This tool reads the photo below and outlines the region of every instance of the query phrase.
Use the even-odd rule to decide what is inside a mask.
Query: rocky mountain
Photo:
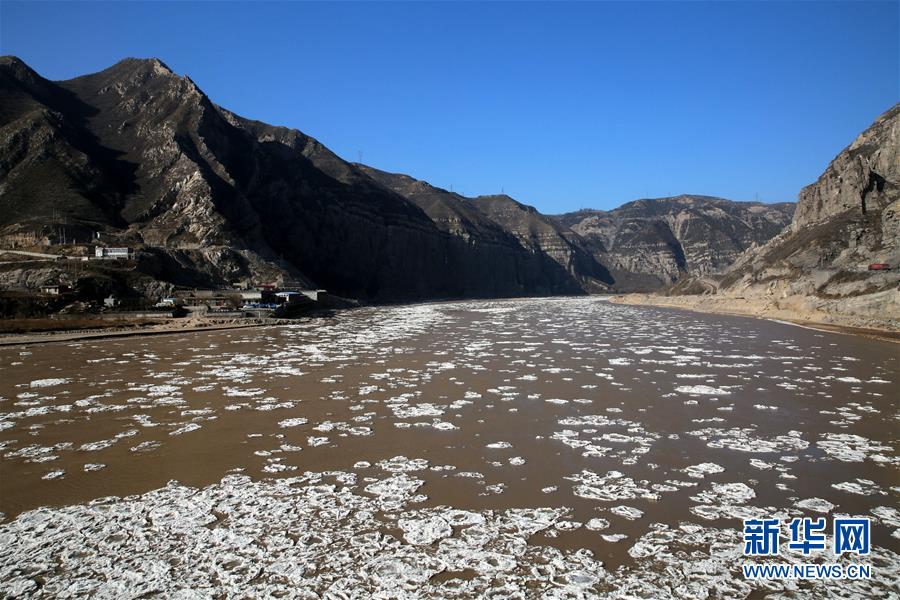
[[[738,300],[753,303],[757,311],[782,309],[824,320],[847,317],[863,325],[900,327],[900,171],[900,103],[881,115],[833,160],[816,182],[802,189],[791,226],[764,245],[743,253],[722,277],[712,280],[717,295],[725,302]],[[669,292],[702,291],[703,287],[684,281]],[[892,270],[869,270],[872,263],[886,263]]]
[[[766,204],[751,202],[738,202],[707,196],[682,195],[677,197],[637,200],[610,211],[586,210],[555,216],[556,221],[575,232],[588,242],[595,256],[610,268],[622,290],[648,290],[671,284],[684,275],[701,276],[725,270],[745,250],[765,242],[783,230],[790,222],[794,207],[793,203]]]
[[[423,210],[439,228],[459,238],[461,242],[484,250],[487,256],[503,258],[502,268],[516,270],[520,280],[546,287],[547,283],[538,281],[542,274],[557,272],[564,273],[582,289],[595,292],[608,291],[616,284],[607,269],[593,255],[588,245],[580,236],[529,206],[504,195],[469,198],[434,186],[406,175],[389,173],[362,165],[355,165],[372,178],[411,201]]]
[[[618,284],[598,257],[593,255],[589,244],[577,234],[569,229],[556,223],[553,219],[539,213],[533,207],[521,204],[508,196],[501,194],[475,197],[472,201],[478,210],[513,234],[525,248],[534,253],[543,252],[572,274],[576,274],[589,291],[603,291]]]
[[[16,57],[0,57],[0,249],[82,254],[95,244],[136,249],[135,259],[121,265],[91,261],[74,270],[47,261],[9,260],[0,261],[0,288],[33,288],[62,278],[95,296],[111,292],[157,297],[177,287],[225,287],[237,283],[291,282],[366,301],[560,294],[654,289],[688,273],[703,274],[725,268],[741,250],[772,237],[787,221],[791,205],[764,205],[693,196],[633,202],[613,211],[584,211],[551,218],[505,195],[467,198],[408,177],[345,161],[303,132],[243,118],[213,103],[189,77],[177,75],[158,59],[126,59],[101,72],[65,81],[47,81]]]
[[[127,59],[102,72],[56,83],[44,79],[17,58],[4,57],[0,67],[0,244],[21,247],[93,238],[138,249],[144,283],[161,281],[181,285],[219,286],[238,281],[293,280],[364,300],[384,301],[447,297],[582,293],[599,267],[590,256],[583,257],[588,272],[581,273],[578,259],[562,265],[560,253],[549,256],[536,246],[524,247],[514,235],[456,202],[441,200],[445,209],[465,217],[465,228],[455,228],[434,209],[432,214],[301,132],[245,119],[214,104],[189,78],[176,75],[160,60]],[[20,284],[29,271],[18,269],[0,273],[0,282],[8,286]]]

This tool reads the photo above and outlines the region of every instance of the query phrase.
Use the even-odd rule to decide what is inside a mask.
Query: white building
[[[275,295],[281,302],[286,303],[292,303],[297,301],[301,297],[305,295],[301,293],[294,291],[284,291],[282,292],[277,292]]]
[[[128,259],[132,257],[134,251],[130,248],[122,247],[107,247],[97,246],[95,249],[95,257],[99,259]]]

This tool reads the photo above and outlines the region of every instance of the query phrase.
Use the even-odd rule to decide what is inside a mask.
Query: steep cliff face
[[[645,199],[631,202],[611,211],[584,210],[557,216],[556,220],[574,231],[590,243],[593,253],[617,275],[622,289],[651,289],[672,283],[684,275],[702,276],[724,270],[746,249],[765,242],[780,232],[790,221],[793,210],[792,203],[767,204],[731,201],[715,197],[682,195],[673,198]]]
[[[578,252],[577,243],[571,244],[563,240],[543,215],[510,199],[510,206],[531,217],[535,224],[549,225],[556,237],[539,239],[533,236],[521,236],[511,221],[495,218],[478,199],[467,198],[405,175],[389,173],[361,165],[355,165],[379,183],[403,196],[420,207],[439,228],[453,237],[454,258],[474,254],[476,261],[453,261],[455,271],[461,279],[490,279],[498,286],[513,286],[509,289],[531,289],[546,293],[581,293],[585,291],[606,291],[613,282],[603,268],[587,254],[575,260],[574,254]]]
[[[581,282],[546,256],[526,257],[508,233],[470,212],[465,231],[437,218],[300,132],[245,119],[213,104],[189,78],[176,75],[160,61],[127,59],[102,72],[63,82],[46,81],[14,57],[0,61],[0,94],[3,99],[0,126],[0,238],[9,244],[26,239],[58,241],[60,235],[88,241],[99,230],[106,239],[162,256],[154,276],[183,284],[224,285],[237,280],[265,281],[280,277],[320,286],[337,293],[372,300],[583,292]]]
[[[718,282],[718,296],[760,300],[767,303],[800,306],[805,310],[870,319],[874,324],[900,326],[900,270],[900,107],[899,103],[882,115],[849,146],[836,157],[817,181],[802,190],[791,226],[764,245],[743,253]],[[868,270],[870,263],[885,263],[893,267],[891,271]]]
[[[362,165],[355,165],[376,181],[406,198],[421,208],[440,229],[452,235],[457,245],[467,248],[478,257],[474,264],[465,265],[457,272],[463,277],[472,277],[483,270],[498,283],[511,279],[519,286],[554,293],[598,292],[611,290],[615,283],[606,268],[593,257],[580,237],[529,206],[524,205],[507,196],[486,196],[470,198],[439,188],[406,175],[389,173]]]
[[[900,179],[900,127],[897,122],[900,109],[900,103],[883,114],[832,161],[816,182],[806,187],[800,192],[795,219],[792,224],[793,231],[843,215],[866,215],[870,213],[881,213],[900,196],[897,184]]]
[[[273,267],[284,269],[292,279],[307,279],[338,293],[369,299],[388,300],[450,295],[449,278],[434,267],[444,259],[446,242],[427,217],[403,199],[384,190],[362,175],[337,179],[311,161],[318,143],[298,132],[273,135],[270,128],[257,127],[213,105],[188,78],[177,77],[157,61],[125,61],[106,71],[62,84],[99,111],[93,127],[104,146],[122,153],[122,159],[136,164],[137,193],[129,194],[119,214],[140,233],[142,242],[151,246],[197,251],[209,257],[236,251],[241,257],[223,278],[260,277]],[[332,162],[339,166],[343,162],[331,155]]]
[[[507,195],[485,195],[471,199],[472,205],[481,213],[514,236],[522,247],[533,253],[542,253],[552,259],[557,265],[579,281],[584,286],[591,291],[604,291],[615,285],[616,281],[605,266],[593,255],[587,243],[576,233],[556,222],[550,217],[541,214],[533,207],[519,203]]]

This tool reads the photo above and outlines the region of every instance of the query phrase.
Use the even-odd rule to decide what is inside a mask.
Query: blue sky
[[[834,156],[900,96],[900,2],[665,2],[491,3],[117,2],[12,2],[0,1],[0,52],[19,56],[48,79],[63,79],[102,69],[127,56],[159,57],[180,74],[187,74],[217,103],[247,117],[294,127],[314,136],[343,157],[387,170],[403,172],[468,195],[505,192],[550,214],[586,207],[610,208],[632,199],[688,193],[716,195],[740,200],[793,201],[801,187],[815,180]]]

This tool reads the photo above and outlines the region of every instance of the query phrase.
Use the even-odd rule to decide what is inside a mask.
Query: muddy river
[[[446,303],[360,309],[289,326],[0,348],[0,595],[51,597],[475,597],[754,597],[817,594],[889,597],[900,587],[899,345],[760,320],[611,304],[600,297]],[[757,583],[742,576],[742,518],[843,516],[870,517],[872,552],[867,556],[782,552],[777,562],[868,562],[872,579],[827,584],[795,581]]]

